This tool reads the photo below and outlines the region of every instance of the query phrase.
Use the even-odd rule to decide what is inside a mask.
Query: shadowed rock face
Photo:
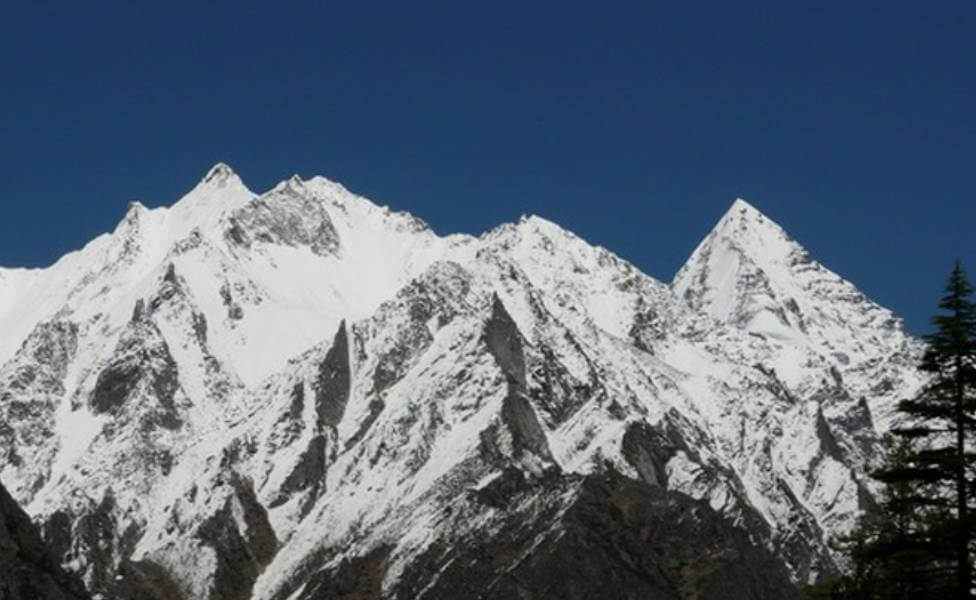
[[[104,600],[188,600],[179,585],[167,571],[158,565],[148,560],[140,561],[125,561],[119,566],[118,573],[119,577],[114,580],[112,586],[104,595]]]
[[[204,544],[211,547],[217,556],[217,565],[211,595],[211,600],[246,600],[250,598],[253,585],[256,578],[273,557],[278,548],[278,541],[268,519],[266,509],[257,501],[249,482],[233,476],[231,484],[235,492],[234,499],[228,499],[223,507],[201,524],[195,536]],[[236,511],[246,525],[242,533],[234,515]]]
[[[514,455],[518,459],[524,452],[529,452],[539,457],[551,460],[552,454],[545,434],[529,401],[523,396],[511,390],[502,403],[501,418],[511,432]]]
[[[531,404],[525,395],[526,390],[525,357],[522,337],[517,327],[497,295],[492,296],[492,312],[490,318],[486,321],[482,337],[490,353],[506,376],[508,392],[502,404],[501,417],[512,437],[513,448],[516,459],[524,452],[529,452],[551,461],[552,456],[545,433]]]
[[[149,428],[161,427],[172,430],[180,427],[181,423],[174,404],[174,398],[179,385],[179,375],[176,363],[163,336],[155,324],[147,318],[142,300],[136,303],[132,319],[121,335],[115,350],[115,358],[99,373],[90,401],[91,409],[97,414],[109,413],[117,416],[126,410],[126,404],[142,390],[155,401],[142,417],[143,426]]]
[[[729,525],[705,503],[612,472],[580,478],[551,471],[539,478],[530,479],[518,468],[509,468],[489,486],[469,497],[467,502],[498,508],[498,518],[485,526],[485,530],[456,540],[439,540],[406,566],[393,589],[380,589],[389,566],[389,548],[380,546],[364,556],[345,558],[331,568],[314,573],[297,597],[301,600],[344,598],[367,600],[383,598],[435,600],[461,598],[538,600],[553,598],[576,600],[603,598],[643,600],[739,600],[792,599],[800,597],[783,565],[765,549],[751,544],[746,533]]]
[[[334,599],[349,600],[368,600],[382,598],[382,582],[387,566],[386,561],[389,555],[389,547],[380,547],[363,556],[342,560],[334,570],[321,571],[312,576],[302,589],[298,600]]]
[[[496,534],[462,542],[447,550],[434,547],[406,570],[396,597],[409,598],[426,587],[424,598],[542,599],[547,598],[583,599],[606,598],[651,600],[708,599],[737,600],[799,597],[783,565],[764,549],[752,545],[746,533],[731,526],[705,503],[612,473],[584,478],[568,509],[530,524],[510,518]],[[542,485],[562,489],[572,478],[549,478]]]
[[[224,236],[235,245],[249,248],[256,243],[274,244],[306,248],[321,256],[328,256],[339,251],[340,241],[333,223],[321,202],[296,177],[235,211],[229,220],[230,224]]]
[[[293,469],[286,478],[277,497],[269,504],[269,508],[274,508],[286,502],[294,495],[307,490],[312,490],[302,504],[301,516],[304,517],[321,494],[325,485],[325,479],[327,471],[326,457],[327,447],[327,441],[324,434],[319,434],[312,438]]]
[[[497,295],[492,296],[492,313],[485,325],[484,334],[485,343],[512,385],[517,386],[520,391],[524,390],[526,386],[524,354],[521,337],[517,327]]]
[[[81,600],[89,598],[80,580],[64,571],[44,544],[29,518],[13,500],[4,488],[0,485],[0,597],[4,600]]]
[[[348,337],[345,322],[341,322],[331,347],[320,366],[315,388],[315,403],[320,425],[335,427],[342,419],[349,396],[350,390],[351,374],[349,360]]]
[[[623,455],[628,462],[637,472],[641,480],[652,485],[666,489],[667,483],[666,464],[676,451],[673,445],[661,434],[645,423],[634,423],[628,427],[622,440],[622,449]]]

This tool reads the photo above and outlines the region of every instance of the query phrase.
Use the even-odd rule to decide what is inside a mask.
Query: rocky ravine
[[[913,394],[923,382],[913,366],[921,347],[892,315],[817,262],[774,223],[743,201],[735,202],[669,285],[647,276],[625,261],[536,216],[501,226],[481,236],[438,236],[415,217],[372,204],[324,178],[289,179],[263,195],[253,194],[228,167],[219,164],[175,206],[151,210],[134,203],[117,229],[43,270],[0,269],[0,479],[39,525],[51,548],[102,597],[253,599],[357,597],[585,597],[600,589],[641,598],[724,597],[732,588],[744,598],[789,597],[792,583],[813,581],[837,569],[826,539],[847,529],[874,500],[868,472],[897,400]]]

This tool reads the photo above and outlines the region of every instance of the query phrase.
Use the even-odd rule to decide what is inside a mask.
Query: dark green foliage
[[[928,346],[919,369],[932,375],[930,383],[917,398],[902,401],[898,408],[905,418],[904,426],[894,429],[885,465],[873,475],[887,486],[885,496],[876,513],[863,518],[857,530],[838,544],[853,566],[845,577],[809,590],[810,597],[835,599],[972,598],[972,541],[975,536],[973,499],[976,494],[976,419],[976,304],[969,300],[974,290],[957,262],[939,306],[945,312],[931,319],[937,331],[926,337]]]

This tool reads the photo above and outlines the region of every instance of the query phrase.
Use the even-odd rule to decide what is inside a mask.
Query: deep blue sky
[[[414,212],[440,232],[480,232],[527,212],[542,215],[623,256],[666,282],[735,197],[742,196],[779,222],[822,262],[904,317],[913,332],[925,332],[953,260],[960,256],[976,279],[973,227],[976,219],[976,2],[918,2],[746,3],[448,2],[344,2],[307,4],[185,3],[7,3],[0,28],[0,265],[43,266],[117,224],[131,199],[153,206],[172,203],[218,161],[229,162],[251,188],[261,191],[294,173],[327,176],[380,203]]]

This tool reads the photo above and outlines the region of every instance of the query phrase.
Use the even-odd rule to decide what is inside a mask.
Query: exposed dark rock
[[[526,396],[526,370],[522,336],[497,295],[492,295],[492,312],[484,327],[482,338],[488,349],[506,377],[508,392],[503,401],[500,415],[503,423],[511,434],[514,456],[517,460],[525,451],[550,461],[552,457],[545,433],[531,404]],[[488,441],[483,434],[483,448],[491,455],[495,446],[493,441]]]
[[[778,488],[788,503],[792,505],[792,511],[796,515],[792,520],[788,529],[778,532],[773,542],[775,553],[796,573],[799,580],[808,580],[811,572],[817,572],[820,579],[828,579],[838,573],[834,561],[814,548],[810,541],[824,539],[824,534],[816,520],[803,505],[784,481],[778,480]]]
[[[233,298],[230,286],[228,282],[226,282],[218,289],[223,303],[227,309],[228,318],[234,321],[243,319],[244,313],[242,306]]]
[[[117,575],[109,587],[103,595],[106,600],[192,600],[187,598],[179,584],[165,568],[149,560],[125,561],[119,566]]]
[[[667,463],[676,452],[676,448],[667,438],[645,422],[635,422],[628,426],[622,439],[622,455],[637,472],[641,480],[649,484],[666,489],[668,485],[666,467]]]
[[[247,247],[249,246],[249,240],[240,223],[236,218],[230,216],[229,221],[230,226],[226,232],[225,237],[231,242],[237,245]]]
[[[320,198],[316,198],[296,177],[235,211],[229,220],[230,226],[225,233],[226,239],[234,245],[249,248],[256,242],[306,247],[318,255],[327,256],[338,251],[340,242],[338,234]]]
[[[493,293],[492,300],[492,313],[485,325],[483,338],[489,350],[511,383],[524,390],[526,386],[525,361],[521,335],[515,323],[510,316],[498,296]]]
[[[248,546],[258,565],[262,568],[271,562],[278,549],[278,542],[274,530],[270,524],[267,512],[258,500],[254,492],[250,481],[236,476],[231,482],[242,510],[245,523],[247,528],[244,533]]]
[[[412,363],[411,359],[420,355],[432,341],[432,337],[423,321],[411,321],[409,326],[405,330],[400,332],[400,338],[394,346],[380,357],[373,373],[373,389],[376,394],[380,394],[401,379],[405,375]]]
[[[385,404],[381,398],[376,397],[371,400],[368,406],[369,411],[366,417],[360,425],[356,432],[346,443],[346,448],[350,448],[363,439],[370,428],[377,419],[385,407]]]
[[[588,364],[589,379],[583,382],[571,375],[549,347],[541,345],[538,350],[542,356],[542,362],[529,368],[531,372],[527,392],[533,403],[541,412],[541,416],[550,429],[554,429],[572,417],[585,403],[604,391],[593,364],[574,338],[567,332],[565,337],[580,358]]]
[[[339,326],[331,347],[320,365],[314,386],[316,407],[320,425],[335,427],[341,422],[349,398],[351,381],[347,328],[344,320]]]
[[[234,474],[230,480],[235,492],[216,513],[207,518],[197,529],[196,537],[215,551],[217,562],[212,589],[208,600],[248,600],[255,580],[277,551],[278,542],[264,508],[257,500],[249,482]],[[234,513],[234,502],[238,503],[246,525],[244,532],[238,529]]]
[[[60,565],[54,553],[47,547],[30,519],[14,501],[4,487],[0,486],[0,600],[83,600],[89,598],[79,578],[66,572]]]
[[[272,448],[280,448],[290,445],[301,436],[306,427],[306,423],[303,417],[305,408],[306,389],[304,381],[300,380],[293,385],[291,393],[291,400],[286,411],[280,414],[274,427],[277,432],[274,436],[274,441],[269,443]]]
[[[304,411],[305,387],[303,382],[300,381],[294,385],[291,396],[292,400],[287,413],[287,418],[293,420],[300,420]]]
[[[41,524],[40,531],[42,538],[48,546],[53,556],[61,558],[67,557],[71,550],[72,542],[72,517],[64,511],[59,510],[49,515],[45,521]]]
[[[336,568],[320,571],[312,575],[300,594],[293,600],[364,600],[382,598],[382,583],[387,567],[387,559],[391,549],[384,546],[376,549],[365,555],[343,559]]]
[[[110,412],[123,406],[125,402],[135,389],[141,379],[142,371],[139,365],[134,362],[120,362],[101,371],[97,379],[91,399],[91,407],[96,414]]]
[[[644,600],[714,599],[743,600],[788,599],[800,597],[782,564],[763,548],[753,545],[742,531],[731,526],[703,502],[610,472],[600,476],[591,476],[576,484],[573,477],[552,477],[538,481],[536,491],[522,483],[511,488],[513,503],[531,493],[552,498],[574,485],[578,485],[568,510],[541,507],[535,518],[503,512],[503,522],[490,524],[490,532],[445,544],[437,543],[406,568],[391,597],[416,598],[423,589],[423,598],[539,599],[558,598],[573,599],[606,598]],[[359,595],[362,599],[380,597],[376,595]]]
[[[531,483],[522,470],[514,466],[509,466],[504,469],[501,474],[486,485],[476,490],[474,494],[475,499],[482,504],[498,509],[504,509],[513,500],[517,498],[531,487]]]
[[[794,404],[799,403],[797,399],[788,388],[778,377],[774,369],[766,366],[760,363],[757,363],[752,366],[765,375],[768,379],[764,386],[771,393],[779,399],[790,404]]]
[[[118,563],[131,554],[142,533],[142,528],[132,522],[124,527],[117,513],[118,508],[110,488],[104,494],[100,502],[90,504],[76,513],[58,511],[49,516],[42,526],[42,532],[45,540],[62,563],[76,563],[84,565],[84,575],[93,590],[104,590],[116,579]]]
[[[274,508],[286,502],[297,493],[311,490],[309,497],[304,502],[301,513],[303,518],[313,503],[320,496],[325,486],[325,478],[327,469],[326,458],[327,442],[324,434],[318,434],[310,440],[308,445],[283,483],[278,494],[273,501],[269,504],[269,508]]]
[[[113,493],[109,489],[98,504],[90,511],[77,518],[73,530],[74,547],[72,557],[82,553],[81,557],[88,565],[88,576],[94,589],[100,589],[109,583],[114,577],[114,558],[116,554],[116,533],[117,527],[115,513],[116,505]]]
[[[32,355],[37,364],[48,369],[52,378],[58,380],[63,378],[69,362],[73,359],[77,351],[78,333],[78,324],[66,321],[51,321],[39,324],[24,343],[24,345],[34,345]]]
[[[175,395],[179,385],[179,376],[176,364],[162,335],[150,320],[140,317],[129,324],[123,332],[116,347],[113,360],[99,373],[89,401],[93,411],[97,414],[108,413],[117,414],[124,410],[129,400],[140,391],[151,397],[153,404],[141,407],[142,413],[141,421],[143,429],[148,430],[158,426],[167,429],[178,429],[181,424],[175,404]]]
[[[50,472],[38,451],[56,434],[54,414],[65,392],[66,373],[77,355],[79,328],[75,323],[63,320],[53,320],[37,324],[22,343],[18,352],[0,371],[0,466],[10,465],[18,467],[33,463],[41,468],[33,473],[34,482],[29,486],[32,491],[39,489]],[[20,493],[23,488],[19,488],[15,493]]]
[[[381,312],[385,310],[395,311],[408,317],[404,322],[399,322],[391,329],[392,339],[388,346],[380,352],[373,374],[373,392],[381,396],[385,390],[401,380],[434,340],[428,324],[436,316],[439,323],[445,323],[453,317],[451,302],[455,301],[454,297],[448,297],[455,286],[463,289],[464,285],[454,286],[454,280],[446,282],[437,277],[438,271],[433,268],[422,277],[413,281],[402,289],[394,299],[385,304]]]
[[[145,313],[146,313],[144,300],[142,298],[138,298],[134,305],[131,321],[134,322],[142,321],[145,317]]]
[[[201,347],[205,347],[207,343],[207,335],[208,331],[207,326],[206,316],[201,312],[194,311],[192,314],[192,323],[194,334]]]
[[[828,456],[839,462],[845,463],[845,453],[839,444],[832,430],[824,416],[822,408],[818,408],[816,420],[816,433],[823,451]]]
[[[628,333],[635,346],[648,353],[654,354],[654,345],[666,338],[668,324],[664,316],[659,313],[659,307],[646,301],[643,296],[638,296],[635,309],[634,320]]]
[[[870,409],[865,398],[861,397],[854,406],[840,414],[833,416],[829,421],[829,425],[833,428],[845,432],[849,437],[853,446],[857,448],[860,454],[864,456],[872,456],[876,451],[877,445],[879,440],[874,425]]]
[[[179,285],[176,276],[175,267],[174,263],[170,262],[167,267],[166,271],[163,278],[163,282],[170,283],[174,285]]]
[[[552,456],[545,433],[540,424],[534,410],[528,400],[511,388],[509,394],[504,398],[501,410],[501,417],[511,433],[513,446],[514,457],[519,459],[523,452],[529,452],[541,458],[551,460]]]

